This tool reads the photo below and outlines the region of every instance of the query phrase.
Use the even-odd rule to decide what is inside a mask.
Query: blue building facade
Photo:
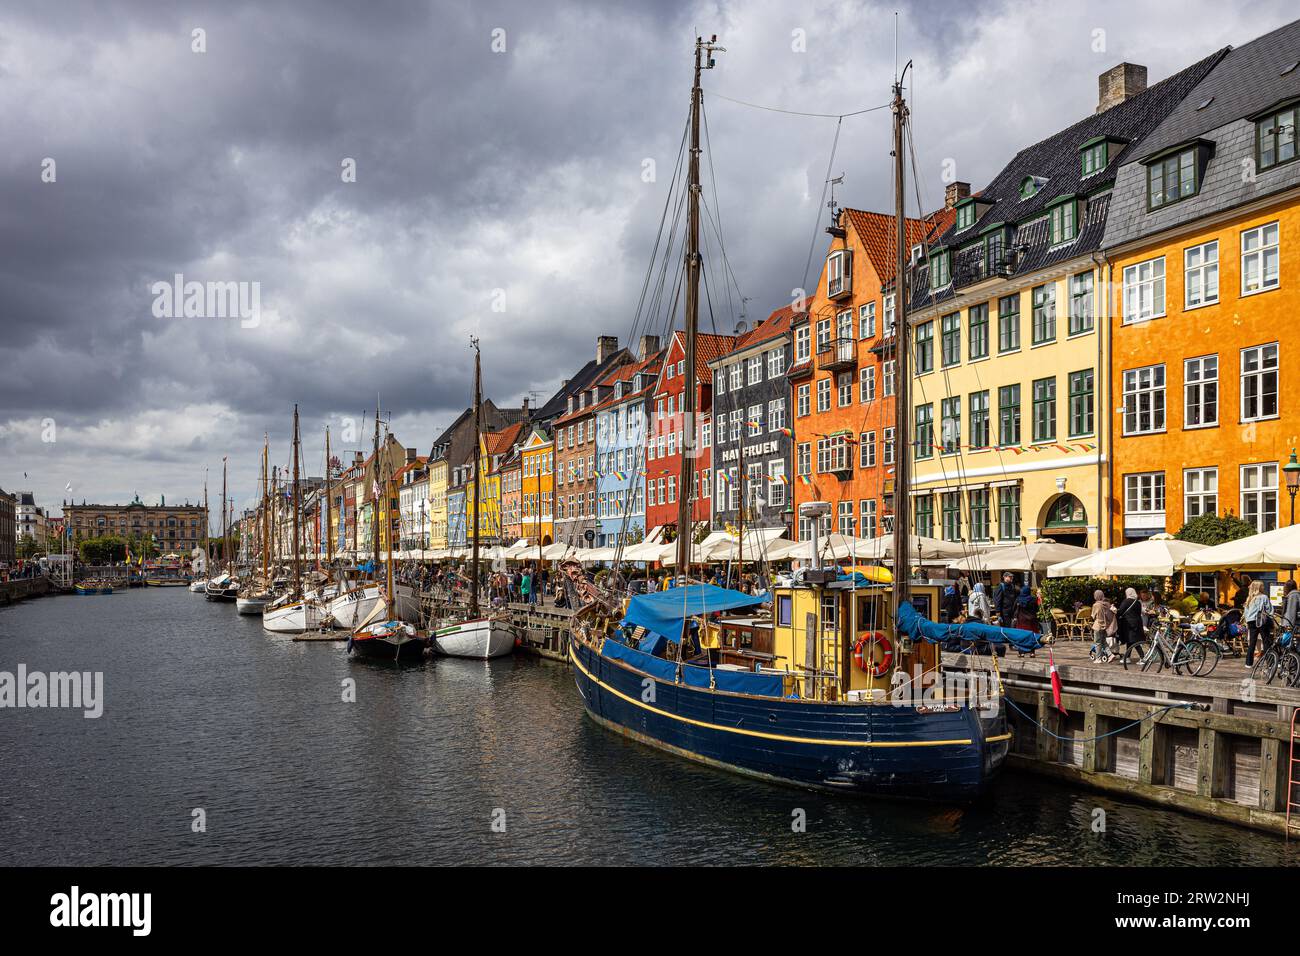
[[[649,406],[662,361],[662,351],[620,370],[613,382],[613,394],[596,409],[597,460],[597,536],[599,545],[613,547],[621,540],[641,541],[646,532],[644,486],[644,442],[648,425]]]

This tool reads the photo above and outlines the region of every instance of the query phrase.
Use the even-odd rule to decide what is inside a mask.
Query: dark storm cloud
[[[469,398],[469,334],[482,336],[488,393],[501,404],[549,393],[591,355],[598,333],[627,338],[685,119],[693,32],[717,32],[726,48],[705,88],[748,101],[832,114],[885,103],[895,63],[893,8],[859,3],[768,3],[27,4],[0,11],[0,108],[6,118],[0,163],[0,486],[35,485],[44,500],[59,499],[67,482],[95,497],[190,492],[227,452],[246,490],[263,432],[283,451],[292,403],[300,403],[309,441],[374,407],[377,392],[403,443],[424,448]],[[1097,73],[1125,57],[1148,63],[1157,79],[1226,41],[1240,42],[1286,18],[1282,4],[1203,29],[1191,15],[1176,42],[1157,28],[1165,15],[1111,2],[1061,9],[1045,3],[952,4],[932,0],[903,6],[898,23],[903,59],[915,59],[916,130],[923,205],[940,203],[944,160],[978,186],[1016,150],[1090,110]],[[706,100],[717,200],[738,293],[712,262],[708,327],[729,332],[746,296],[750,320],[785,302],[820,266],[819,205],[835,121],[756,111],[716,97]],[[889,209],[888,112],[845,119],[832,172],[846,172],[842,203]],[[192,280],[259,282],[263,321],[154,317],[150,285],[179,273]],[[1108,51],[1089,49],[1095,29],[1109,30]],[[40,181],[44,158],[57,161],[57,183]],[[206,53],[190,52],[193,29],[206,31]],[[356,159],[357,182],[341,181],[343,159]],[[658,182],[641,182],[644,159],[656,161]],[[39,440],[44,419],[58,425],[58,441]],[[505,53],[492,52],[493,30],[504,30]],[[499,288],[507,311],[491,310]]]

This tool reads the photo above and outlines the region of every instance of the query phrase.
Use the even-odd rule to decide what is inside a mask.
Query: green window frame
[[[1105,140],[1085,147],[1081,151],[1081,171],[1083,178],[1105,170],[1108,163],[1108,145]]]
[[[1093,368],[1069,373],[1068,385],[1069,415],[1069,437],[1080,437],[1092,434],[1094,430],[1094,399],[1095,377]]]
[[[1019,194],[1022,199],[1030,198],[1038,192],[1039,186],[1034,176],[1027,176],[1021,183],[1019,189]]]
[[[990,394],[988,389],[970,394],[968,402],[969,412],[969,445],[972,450],[989,448],[989,406]]]
[[[955,396],[941,399],[941,446],[942,454],[949,455],[958,453],[960,449],[961,427],[961,396]]]
[[[931,256],[930,277],[929,285],[931,289],[937,289],[948,285],[951,280],[950,267],[950,254],[946,249],[935,253]]]
[[[914,459],[921,460],[933,457],[934,447],[933,420],[933,405],[928,403],[916,406],[915,413],[914,438]]]
[[[960,313],[953,313],[942,317],[941,322],[941,361],[943,367],[950,367],[960,364],[961,347],[961,328]]]
[[[1077,236],[1077,200],[1071,199],[1052,207],[1049,213],[1051,236],[1051,244],[1056,245],[1071,241]]]
[[[975,204],[972,202],[968,202],[957,207],[955,228],[959,231],[966,229],[973,225],[975,220]]]
[[[1031,295],[1032,309],[1032,326],[1031,333],[1033,346],[1056,341],[1056,284],[1052,282],[1034,288]]]
[[[914,518],[917,535],[933,537],[933,496],[930,494],[916,495],[914,507]]]
[[[946,492],[941,495],[941,514],[942,532],[944,540],[952,542],[961,541],[960,492]]]
[[[1020,445],[1020,384],[999,387],[999,426],[998,443],[999,447],[1014,447]]]
[[[1020,538],[1020,486],[1003,486],[998,488],[999,529],[998,534],[1000,540],[1015,540]]]
[[[968,357],[972,361],[989,357],[989,316],[988,303],[983,303],[969,307],[968,312]]]
[[[1190,147],[1149,163],[1147,170],[1148,209],[1154,210],[1196,194],[1199,188],[1199,178],[1197,166],[1197,148]]]
[[[1075,274],[1070,279],[1070,303],[1068,323],[1068,334],[1072,336],[1092,331],[1094,327],[1094,277],[1092,271]]]
[[[915,333],[915,352],[917,369],[915,374],[919,375],[933,371],[934,365],[934,322],[931,320],[917,325]]]
[[[1017,293],[999,298],[999,354],[1020,350],[1020,295]]]
[[[1056,378],[1054,376],[1035,380],[1032,384],[1032,434],[1034,442],[1048,442],[1056,440]]]
[[[1295,160],[1297,156],[1297,142],[1296,137],[1297,123],[1300,119],[1300,103],[1272,113],[1265,117],[1256,121],[1256,134],[1255,139],[1257,169],[1263,170]]]
[[[990,539],[989,518],[989,493],[987,488],[980,488],[968,490],[968,501],[970,532],[972,541],[986,541]]]

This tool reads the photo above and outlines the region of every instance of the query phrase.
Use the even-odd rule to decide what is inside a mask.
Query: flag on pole
[[[1049,670],[1054,702],[1055,707],[1063,714],[1068,714],[1062,703],[1062,688],[1060,676],[1054,661],[1054,657],[1050,645],[1049,647]]]

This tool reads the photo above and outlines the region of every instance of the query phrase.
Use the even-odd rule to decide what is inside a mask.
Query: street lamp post
[[[1297,451],[1293,448],[1288,462],[1283,467],[1287,490],[1290,500],[1290,523],[1295,524],[1295,501],[1297,493],[1300,488],[1300,463],[1297,459]]]

